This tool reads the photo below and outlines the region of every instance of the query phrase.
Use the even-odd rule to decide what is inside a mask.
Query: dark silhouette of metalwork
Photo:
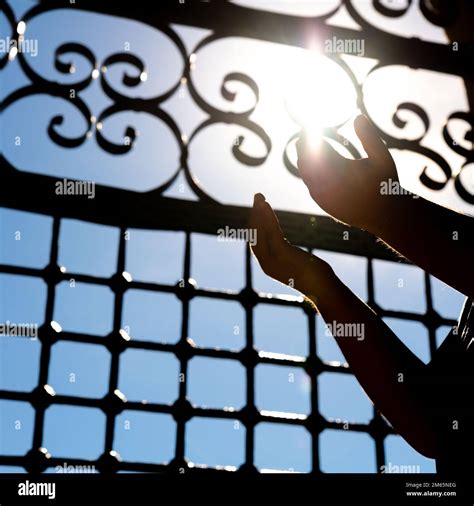
[[[318,375],[324,372],[352,373],[346,366],[323,362],[318,356],[316,345],[316,322],[313,310],[303,303],[278,297],[261,297],[252,286],[250,252],[246,253],[246,286],[239,293],[198,289],[190,279],[191,233],[213,234],[222,227],[244,228],[247,223],[247,208],[221,204],[207,194],[194,177],[188,164],[188,146],[200,131],[216,123],[236,124],[258,136],[267,150],[263,157],[253,156],[244,151],[244,136],[231,148],[233,156],[244,165],[251,167],[264,163],[273,147],[270,136],[250,118],[259,100],[259,85],[249,76],[236,72],[225,75],[220,91],[226,100],[233,101],[236,96],[228,88],[228,82],[236,81],[248,87],[254,95],[254,105],[249,110],[237,113],[218,110],[202,97],[193,82],[192,56],[213,41],[233,36],[306,47],[305,33],[311,30],[321,44],[326,38],[352,39],[365,38],[365,56],[380,60],[376,68],[394,64],[439,71],[472,79],[472,55],[469,46],[460,44],[456,53],[447,45],[396,36],[371,25],[357,11],[354,1],[344,0],[325,16],[306,18],[250,9],[223,1],[174,1],[117,3],[77,0],[74,8],[140,21],[168,36],[178,50],[183,62],[182,75],[172,87],[161,95],[146,99],[131,98],[119,92],[109,80],[107,69],[118,63],[125,63],[134,70],[123,74],[122,83],[130,89],[138,85],[145,66],[138,54],[116,53],[99,62],[90,48],[78,43],[65,43],[55,50],[55,67],[60,73],[70,74],[73,63],[64,63],[64,55],[80,55],[90,63],[90,75],[72,84],[49,81],[32,68],[22,53],[15,55],[31,84],[15,90],[2,101],[1,112],[23,98],[39,93],[60,98],[73,106],[86,122],[86,130],[78,137],[66,137],[59,131],[65,117],[57,115],[50,120],[48,134],[52,142],[72,150],[82,145],[93,134],[102,150],[119,156],[133,149],[136,131],[128,126],[123,134],[131,141],[127,144],[111,142],[96,126],[123,111],[145,112],[165,123],[173,134],[181,152],[178,166],[173,176],[161,186],[143,194],[97,185],[95,200],[72,199],[55,193],[56,178],[20,171],[1,154],[0,206],[48,215],[54,218],[50,260],[44,270],[0,264],[0,273],[31,276],[43,279],[48,286],[44,325],[40,329],[41,350],[39,384],[32,392],[0,391],[0,398],[28,402],[36,409],[32,450],[24,456],[0,456],[0,465],[21,466],[32,472],[63,464],[64,457],[50,456],[42,446],[45,411],[52,403],[99,408],[106,414],[106,434],[102,456],[96,462],[67,458],[69,465],[94,465],[101,473],[123,470],[150,472],[223,472],[219,470],[187,465],[185,458],[184,437],[187,423],[194,415],[239,420],[246,428],[245,462],[238,472],[256,472],[254,461],[254,427],[262,421],[304,426],[312,436],[312,473],[320,473],[318,436],[326,428],[343,430],[344,422],[325,419],[318,411]],[[238,412],[194,407],[187,399],[187,379],[179,384],[179,398],[171,405],[126,401],[118,390],[119,358],[123,351],[130,348],[173,352],[178,359],[185,379],[189,360],[196,356],[234,359],[246,368],[247,405]],[[436,348],[435,334],[438,327],[457,323],[438,314],[433,307],[430,279],[425,273],[426,314],[389,310],[379,307],[375,301],[373,259],[402,261],[368,234],[335,222],[331,218],[279,211],[278,216],[289,240],[303,247],[322,249],[367,257],[368,304],[382,316],[421,322],[428,329],[431,354]],[[108,394],[100,400],[54,394],[46,387],[52,346],[59,340],[107,346],[112,358]],[[172,286],[128,280],[124,277],[126,251],[124,233],[128,228],[174,230],[187,233],[181,285]],[[116,274],[109,278],[62,272],[58,263],[58,238],[63,218],[74,218],[119,228],[121,233]],[[123,462],[113,447],[115,417],[125,409],[172,414],[177,424],[176,455],[169,465]],[[57,332],[51,325],[57,284],[72,277],[78,281],[111,287],[115,296],[113,330],[106,338],[70,332]],[[183,313],[180,340],[174,345],[127,339],[121,331],[121,317],[124,293],[131,288],[173,293],[181,300]],[[244,309],[246,316],[246,346],[239,352],[198,348],[188,338],[189,303],[196,296],[238,301]],[[311,414],[306,417],[279,416],[260,413],[255,404],[254,369],[260,363],[302,367],[311,379]],[[254,349],[253,310],[256,304],[302,307],[307,315],[309,354],[304,361],[290,356],[275,358]],[[389,147],[410,150],[428,157],[439,166],[446,179],[441,182],[432,180],[424,169],[420,182],[433,190],[442,190],[452,177],[451,167],[440,154],[421,144],[430,124],[428,113],[415,103],[401,103],[392,119],[401,130],[406,124],[398,112],[407,110],[424,125],[423,135],[413,140],[393,137],[375,125]],[[174,119],[159,105],[175,93],[184,78],[195,104],[208,115],[185,142]],[[370,424],[350,423],[350,430],[369,434],[375,441],[377,469],[385,464],[384,438],[393,432],[376,410]],[[91,111],[77,93],[90,86],[94,69],[98,73],[101,89],[113,102],[93,120]],[[172,23],[211,29],[212,33],[188,53],[181,39],[171,27]],[[448,117],[443,133],[446,142],[470,164],[474,153],[463,148],[452,137],[449,130],[450,119],[461,119],[473,126],[473,115],[457,112]],[[186,201],[162,196],[181,173],[197,196],[198,201]],[[363,32],[328,25],[325,21],[344,4]],[[42,1],[30,9],[22,19],[26,24],[43,13],[70,6],[69,0]],[[366,114],[362,86],[339,55],[329,55],[350,77],[357,94],[358,107]],[[457,13],[454,8],[435,14],[422,2],[422,12],[432,22],[441,26]],[[0,0],[0,6],[11,27],[11,38],[18,41],[17,24],[13,11],[5,0]],[[407,8],[390,9],[377,0],[372,4],[379,13],[389,17],[403,16]],[[474,198],[463,185],[458,174],[454,183],[458,196],[474,205]],[[337,142],[343,141],[334,127],[324,132]],[[286,168],[298,178],[285,152],[282,156]],[[10,63],[6,54],[0,60],[0,70]],[[350,232],[350,241],[343,240],[343,231]],[[360,156],[354,146],[348,145],[354,156]],[[76,90],[75,99],[70,98],[70,89]]]

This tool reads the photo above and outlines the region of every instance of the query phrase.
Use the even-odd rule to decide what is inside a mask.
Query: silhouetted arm
[[[421,401],[423,394],[404,381],[407,376],[418,376],[425,366],[397,337],[382,320],[341,281],[326,262],[290,244],[285,240],[273,210],[262,196],[256,195],[249,226],[257,230],[257,243],[251,247],[265,273],[283,283],[293,286],[313,302],[326,323],[347,324],[349,329],[358,325],[364,335],[350,335],[336,336],[336,340],[359,382],[369,397],[400,434],[418,451],[429,458],[436,455],[436,436]]]
[[[350,160],[343,157],[326,142],[322,142],[319,150],[310,149],[303,136],[297,143],[299,172],[312,197],[328,214],[341,221],[366,230],[381,238],[394,249],[417,265],[467,296],[474,297],[474,270],[472,266],[474,254],[474,218],[457,213],[412,194],[408,194],[400,185],[395,164],[387,148],[365,116],[360,115],[353,125],[369,158]],[[393,186],[400,193],[391,194],[383,189]]]
[[[377,219],[370,220],[366,225],[366,229],[386,242],[394,249],[426,271],[432,274],[468,297],[474,297],[474,249],[473,245],[474,233],[474,219],[421,198],[413,198],[412,194],[405,195],[387,196],[388,203],[386,213]]]

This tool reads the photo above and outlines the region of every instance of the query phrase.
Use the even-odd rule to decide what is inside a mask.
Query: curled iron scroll
[[[428,131],[430,124],[429,116],[423,108],[416,104],[408,102],[403,102],[397,106],[397,108],[392,117],[392,121],[398,128],[402,129],[406,127],[408,121],[401,118],[400,111],[407,111],[420,120],[423,125],[423,133],[414,139],[398,138],[389,134],[372,121],[372,123],[380,136],[386,141],[388,147],[403,150],[408,150],[422,155],[432,160],[440,169],[445,177],[442,181],[438,181],[430,177],[428,173],[428,166],[424,167],[419,177],[420,182],[429,189],[437,191],[444,189],[446,185],[452,177],[452,169],[446,160],[437,152],[421,144]],[[370,119],[370,116],[363,105],[363,111]]]
[[[461,178],[462,173],[466,166],[474,162],[474,150],[465,148],[457,141],[453,138],[449,131],[449,122],[456,119],[469,123],[470,129],[465,133],[464,140],[472,144],[474,141],[474,114],[465,112],[455,112],[449,116],[443,130],[443,136],[446,142],[456,153],[465,158],[465,161],[460,170],[454,179],[454,185],[457,192],[462,199],[470,204],[474,205],[474,195],[467,190],[462,181]]]
[[[266,151],[263,156],[253,156],[243,151],[242,147],[245,142],[245,136],[240,134],[231,147],[231,151],[235,158],[241,163],[249,167],[255,167],[263,164],[266,160],[271,152],[272,144],[271,139],[263,128],[249,118],[254,111],[258,104],[260,95],[258,85],[251,77],[241,72],[230,72],[224,76],[220,88],[221,97],[230,102],[235,102],[238,93],[230,90],[228,86],[229,82],[237,82],[243,84],[249,88],[252,92],[254,99],[252,106],[246,110],[237,112],[220,110],[208,102],[198,91],[192,75],[193,66],[199,50],[218,39],[217,35],[213,34],[200,42],[192,52],[193,58],[189,57],[186,75],[187,83],[190,94],[197,105],[205,112],[209,115],[209,118],[201,123],[191,135],[190,140],[194,138],[198,132],[211,125],[217,123],[235,124],[241,126],[255,134],[264,144]]]

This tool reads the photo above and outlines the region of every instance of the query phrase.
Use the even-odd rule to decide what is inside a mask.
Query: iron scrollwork
[[[164,123],[173,134],[181,153],[177,169],[166,182],[154,191],[161,193],[171,186],[181,171],[197,196],[202,200],[213,201],[193,175],[188,162],[189,145],[202,130],[219,123],[237,125],[257,136],[263,143],[266,152],[259,157],[245,151],[245,135],[241,133],[230,148],[233,157],[245,167],[260,167],[265,163],[273,148],[271,139],[265,129],[253,119],[253,114],[259,104],[260,92],[257,82],[250,76],[238,71],[229,72],[221,79],[220,94],[228,103],[236,103],[237,94],[229,89],[229,83],[234,82],[247,87],[253,94],[253,104],[244,111],[221,110],[215,107],[200,93],[194,80],[193,71],[195,58],[206,45],[225,38],[228,34],[217,31],[206,37],[189,53],[180,37],[167,23],[154,23],[153,27],[166,35],[178,50],[183,62],[182,71],[172,86],[160,95],[149,98],[131,97],[119,90],[109,77],[109,69],[117,64],[129,66],[134,70],[123,72],[121,85],[128,89],[137,88],[146,74],[146,66],[140,57],[129,52],[120,52],[109,55],[100,63],[91,49],[77,42],[65,42],[55,50],[53,61],[55,69],[63,75],[72,75],[75,68],[73,59],[80,57],[88,63],[87,72],[74,82],[59,82],[48,79],[41,75],[29,64],[28,59],[20,52],[16,55],[22,70],[32,83],[14,91],[2,101],[1,111],[27,96],[42,94],[57,97],[72,105],[85,121],[85,131],[74,137],[67,137],[60,132],[65,120],[65,114],[57,114],[52,117],[47,128],[49,138],[57,145],[71,149],[78,148],[94,135],[99,147],[106,152],[118,156],[128,153],[132,150],[137,138],[137,130],[129,124],[124,130],[122,143],[107,139],[103,126],[116,115],[123,112],[144,112]],[[423,122],[424,132],[416,139],[397,138],[389,134],[379,126],[375,126],[390,148],[409,150],[427,157],[439,167],[443,175],[443,181],[431,179],[425,166],[418,179],[424,186],[435,191],[441,191],[453,177],[453,171],[445,159],[438,153],[422,144],[430,125],[428,114],[422,107],[414,103],[404,102],[399,104],[392,118],[393,124],[402,131],[408,123],[400,117],[400,111],[409,112]],[[163,102],[174,95],[184,82],[194,102],[208,116],[194,130],[186,140],[173,117],[160,106]],[[456,112],[450,115],[443,129],[443,137],[451,149],[466,159],[460,171],[454,178],[454,188],[461,199],[470,204],[474,204],[474,196],[465,187],[461,179],[462,170],[474,160],[473,151],[462,146],[452,138],[448,125],[454,119],[466,121],[472,128],[465,140],[472,141],[473,116],[463,112]],[[112,103],[95,116],[79,94],[95,81],[99,81],[102,90]],[[362,88],[347,62],[338,55],[325,55],[339,65],[351,81],[356,92],[359,109],[367,115]],[[379,0],[373,0],[372,6],[378,13],[391,18],[402,17],[412,5],[410,0],[401,8],[394,9]],[[352,1],[346,0],[330,13],[336,12],[343,4],[356,22],[369,34],[381,30],[369,24],[356,9]],[[342,125],[325,130],[328,137],[345,145],[354,157],[360,156],[355,147],[342,137],[338,130]],[[5,0],[1,0],[2,9],[11,29],[12,39],[17,40],[21,36],[16,31],[17,24],[12,10]],[[34,17],[55,9],[42,2],[29,10],[22,18],[25,23],[30,22]],[[290,173],[298,178],[297,170],[289,160],[287,149],[297,134],[293,134],[284,147],[283,164]],[[9,63],[9,54],[0,57],[0,69]],[[388,64],[380,61],[369,73]],[[426,4],[422,9],[422,13],[429,18],[427,9]],[[326,20],[326,16],[320,16],[321,22]],[[68,60],[67,55],[75,55]]]

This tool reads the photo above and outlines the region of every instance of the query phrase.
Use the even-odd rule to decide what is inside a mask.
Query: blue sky
[[[106,393],[110,361],[109,352],[102,346],[58,341],[53,347],[49,381],[57,393],[98,398]],[[56,456],[94,459],[102,452],[105,418],[99,410],[55,405],[47,411],[44,445]],[[132,349],[121,356],[119,387],[129,400],[172,403],[178,396],[178,362],[172,354]],[[65,219],[60,237],[60,262],[70,272],[110,276],[118,238],[113,229]],[[126,411],[117,420],[116,447],[126,460],[160,462],[172,459],[175,424],[170,416]],[[219,408],[230,406],[238,409],[245,404],[245,371],[238,361],[196,357],[190,362],[188,397],[195,405]],[[122,325],[129,328],[132,338],[174,343],[179,335],[181,314],[180,303],[175,296],[142,290],[130,290],[125,297]],[[107,288],[79,283],[73,288],[65,281],[57,287],[54,319],[66,330],[105,335],[111,330],[113,293]],[[0,263],[42,268],[47,260],[52,220],[28,213],[1,209],[2,240]],[[127,248],[128,258],[127,269],[134,279],[174,284],[180,277],[180,269],[170,251],[180,252],[181,233],[132,231]],[[198,346],[239,350],[244,343],[243,331],[235,336],[234,328],[244,329],[244,312],[238,303],[198,297],[192,301],[189,334]],[[245,427],[235,428],[233,421],[194,418],[190,423],[186,441],[188,458],[198,463],[238,466],[244,459]],[[297,308],[276,308],[260,303],[255,309],[255,342],[259,350],[303,356],[308,353],[307,322],[303,311]],[[310,409],[308,377],[301,369],[263,364],[256,368],[256,403],[260,409],[308,414]],[[264,423],[257,427],[256,462],[261,468],[310,470],[310,435],[302,428]],[[319,378],[320,412],[327,418],[366,423],[372,418],[372,405],[354,378],[345,374],[324,373]],[[421,272],[414,267],[376,261],[376,298],[385,308],[424,312]],[[349,471],[373,472],[375,468],[372,439],[363,434],[326,430],[320,437],[322,468],[328,472]],[[0,275],[0,321],[43,322],[46,288],[44,281],[24,276]],[[0,388],[28,391],[37,385],[40,347],[39,341],[2,337]],[[192,275],[201,287],[223,288],[226,280],[223,273],[231,265],[243,265],[244,244],[225,243],[225,255],[217,241],[206,247],[211,237],[196,235]],[[30,448],[33,424],[33,410],[27,403],[0,400],[2,431],[2,454],[21,454]],[[423,361],[429,360],[428,334],[421,324],[389,319],[388,323]],[[419,465],[426,471],[433,470],[433,463],[415,453],[398,437],[392,436],[386,439],[387,460],[394,464]],[[359,269],[349,269],[347,255],[320,252],[330,259],[337,272],[361,297],[365,296],[363,258]],[[444,316],[456,318],[462,298],[435,280],[434,285],[434,305]],[[323,324],[318,317],[318,346],[320,357],[328,361],[344,361],[332,337],[325,335]],[[255,282],[258,289],[276,293],[288,290],[265,278],[256,268]],[[237,267],[229,278],[229,286],[236,290],[241,289],[242,279]],[[395,288],[400,277],[406,282],[404,288]],[[15,430],[14,420],[21,420],[21,430]],[[14,239],[17,230],[23,235],[20,241]],[[143,254],[132,253],[138,245]],[[125,429],[127,419],[131,428]]]
[[[93,179],[98,183],[144,191],[163,183],[176,169],[178,150],[163,124],[142,114],[126,113],[107,127],[107,137],[118,140],[128,122],[139,125],[140,138],[133,152],[118,158],[104,153],[92,138],[74,152],[52,144],[44,130],[53,112],[65,110],[61,101],[47,97],[29,97],[5,111],[2,152],[13,164],[25,170],[63,177]],[[31,31],[39,40],[40,52],[33,64],[41,73],[61,80],[51,63],[52,53],[59,40],[81,40],[94,50],[99,61],[111,53],[123,50],[123,32],[147,63],[150,77],[138,92],[149,97],[170,85],[178,69],[176,55],[163,36],[137,24],[112,19],[102,20],[87,14],[62,11],[31,24]],[[214,132],[219,142],[199,144],[192,160],[202,160],[215,170],[215,160],[228,156],[229,172],[219,178],[197,169],[203,184],[213,185],[212,192],[222,191],[222,201],[249,204],[255,190],[273,194],[279,208],[312,208],[301,182],[294,178],[286,185],[280,159],[273,172],[244,169],[229,157],[229,140],[239,130],[231,126]],[[58,341],[53,347],[48,381],[58,394],[97,398],[107,393],[110,356],[105,347]],[[60,405],[47,409],[43,444],[54,457],[95,459],[102,453],[106,418],[100,410]],[[115,270],[119,233],[115,228],[62,219],[59,243],[59,263],[71,273],[109,277]],[[130,350],[121,355],[119,388],[129,400],[172,404],[178,396],[179,363],[171,353]],[[184,233],[131,230],[126,253],[126,269],[133,279],[172,285],[183,277]],[[167,462],[174,456],[175,423],[171,416],[126,410],[117,419],[114,446],[126,461]],[[52,226],[51,217],[0,208],[0,264],[42,268],[48,263]],[[105,336],[112,329],[113,293],[109,288],[90,284],[63,282],[57,286],[54,319],[65,330]],[[133,339],[173,343],[178,340],[181,326],[181,303],[174,295],[131,289],[125,295],[122,323]],[[217,408],[245,406],[245,370],[238,361],[196,357],[191,360],[188,377],[188,399],[195,405]],[[218,242],[215,237],[193,233],[191,275],[199,287],[238,291],[244,286],[244,242]],[[194,463],[238,467],[244,460],[245,428],[233,421],[194,417],[187,425],[185,456]],[[189,336],[199,346],[238,350],[245,345],[245,312],[238,303],[198,297],[191,301]],[[271,306],[262,302],[254,310],[255,345],[260,351],[306,356],[308,352],[308,320],[301,308]],[[304,428],[281,424],[260,423],[256,429],[255,463],[259,468],[306,472],[311,468],[311,438]],[[256,370],[256,402],[258,409],[308,414],[310,409],[309,379],[302,369],[260,364]],[[375,260],[375,298],[380,307],[424,313],[423,273],[416,267]],[[320,462],[324,472],[376,472],[374,441],[367,435],[354,432],[327,430],[320,435]],[[325,373],[319,376],[319,410],[325,418],[367,423],[373,415],[372,405],[352,375]],[[40,278],[0,274],[0,321],[44,323],[46,285]],[[33,340],[2,336],[0,343],[0,389],[29,391],[37,386],[41,344]],[[0,455],[22,455],[31,448],[34,412],[28,403],[0,400]],[[318,251],[322,258],[329,260],[342,279],[363,299],[367,296],[365,259]],[[386,322],[423,361],[429,361],[428,333],[422,324],[389,318]],[[418,465],[423,472],[434,472],[434,463],[415,452],[397,435],[385,440],[386,460],[392,464]],[[463,297],[433,278],[434,307],[445,317],[457,319]],[[174,112],[183,132],[188,132],[204,115],[185,99],[172,98],[165,107]],[[332,337],[325,335],[322,319],[317,318],[317,345],[320,358],[327,361],[345,361]],[[253,287],[260,292],[293,296],[297,293],[267,278],[253,260]],[[2,98],[26,81],[16,62],[11,62],[3,72],[0,91]],[[97,115],[107,102],[96,81],[81,95]],[[62,132],[73,136],[84,130],[81,118],[70,108]],[[176,27],[189,48],[204,32]],[[210,69],[206,76],[198,65],[203,85],[212,86],[211,95],[219,89],[211,83],[218,78]],[[272,133],[282,141],[295,126],[290,123]],[[176,186],[167,194],[193,199],[187,190]],[[19,15],[29,3],[17,1],[14,8]],[[438,344],[448,332],[447,328],[438,330]],[[14,147],[13,138],[21,135],[22,147]],[[249,150],[260,148],[249,138]],[[22,471],[2,466],[1,472]],[[77,19],[74,25],[67,23],[68,16]],[[75,72],[88,72],[85,64]],[[0,20],[3,35],[7,24]],[[259,67],[258,59],[250,66]]]

